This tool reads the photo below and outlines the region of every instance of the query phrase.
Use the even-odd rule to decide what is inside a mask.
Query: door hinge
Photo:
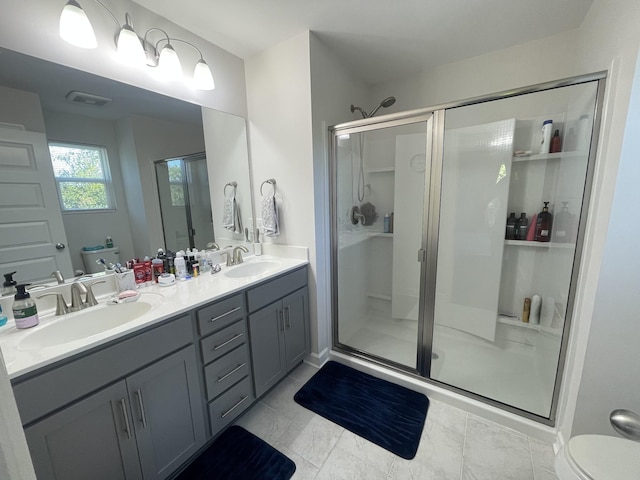
[[[426,262],[426,250],[422,249],[419,249],[418,252],[418,262],[422,263]]]

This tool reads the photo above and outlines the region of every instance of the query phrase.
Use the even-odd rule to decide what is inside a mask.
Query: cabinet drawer
[[[249,374],[249,357],[246,343],[226,355],[205,367],[205,377],[207,390],[208,400],[211,400],[218,396],[241,379]]]
[[[252,403],[254,399],[251,387],[250,377],[247,377],[209,404],[210,423],[212,431],[212,436],[216,434],[249,407]]]
[[[290,293],[307,285],[307,267],[302,268],[277,278],[255,288],[251,289],[247,292],[248,308],[249,312],[253,312],[285,296]]]
[[[217,302],[213,304],[198,310],[197,315],[200,335],[203,335],[221,329],[243,317],[245,313],[243,298],[243,294],[238,294],[229,298]]]
[[[224,355],[247,341],[246,326],[244,318],[218,332],[215,333],[201,340],[202,358],[205,365]]]

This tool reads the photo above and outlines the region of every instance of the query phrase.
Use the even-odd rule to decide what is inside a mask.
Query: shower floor
[[[524,344],[510,343],[508,348],[501,348],[489,342],[464,332],[444,326],[437,325],[434,332],[434,352],[439,357],[432,362],[432,379],[451,385],[545,417],[549,414],[553,390],[553,380],[548,378],[546,382],[536,367],[537,361],[535,348]],[[390,319],[378,316],[370,316],[360,329],[355,332],[344,344],[359,350],[414,368],[416,367],[418,321]]]

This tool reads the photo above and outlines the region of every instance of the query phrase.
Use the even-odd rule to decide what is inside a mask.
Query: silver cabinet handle
[[[286,321],[285,325],[287,329],[291,329],[290,316],[290,307],[288,306],[287,305],[284,309],[285,313],[285,317]]]
[[[218,383],[222,382],[230,376],[232,375],[241,369],[246,365],[246,361],[245,363],[240,364],[226,374],[220,377],[218,377],[217,381]]]
[[[222,348],[241,337],[244,336],[244,333],[238,333],[228,340],[221,344],[220,345],[214,346],[213,351],[216,351]]]
[[[131,433],[129,421],[126,404],[126,401],[123,397],[119,402],[120,405],[123,418],[124,426],[124,430],[127,436],[127,439],[131,439]]]
[[[285,330],[284,315],[283,310],[278,310],[279,322],[280,320],[281,331],[284,332]]]
[[[233,406],[229,409],[223,413],[221,414],[221,418],[224,418],[235,409],[245,401],[248,397],[249,396],[244,396]]]
[[[240,310],[243,307],[239,306],[234,308],[233,309],[215,317],[210,319],[210,323],[212,323],[216,321],[234,313]]]
[[[140,421],[142,424],[143,428],[147,428],[147,424],[145,412],[143,403],[142,394],[140,389],[139,389],[135,391],[135,394],[137,401],[140,413]]]

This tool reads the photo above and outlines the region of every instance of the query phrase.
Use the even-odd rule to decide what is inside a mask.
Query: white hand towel
[[[269,196],[263,196],[261,201],[262,209],[262,221],[265,236],[274,237],[279,236],[279,227],[278,214],[275,196],[271,195]]]

